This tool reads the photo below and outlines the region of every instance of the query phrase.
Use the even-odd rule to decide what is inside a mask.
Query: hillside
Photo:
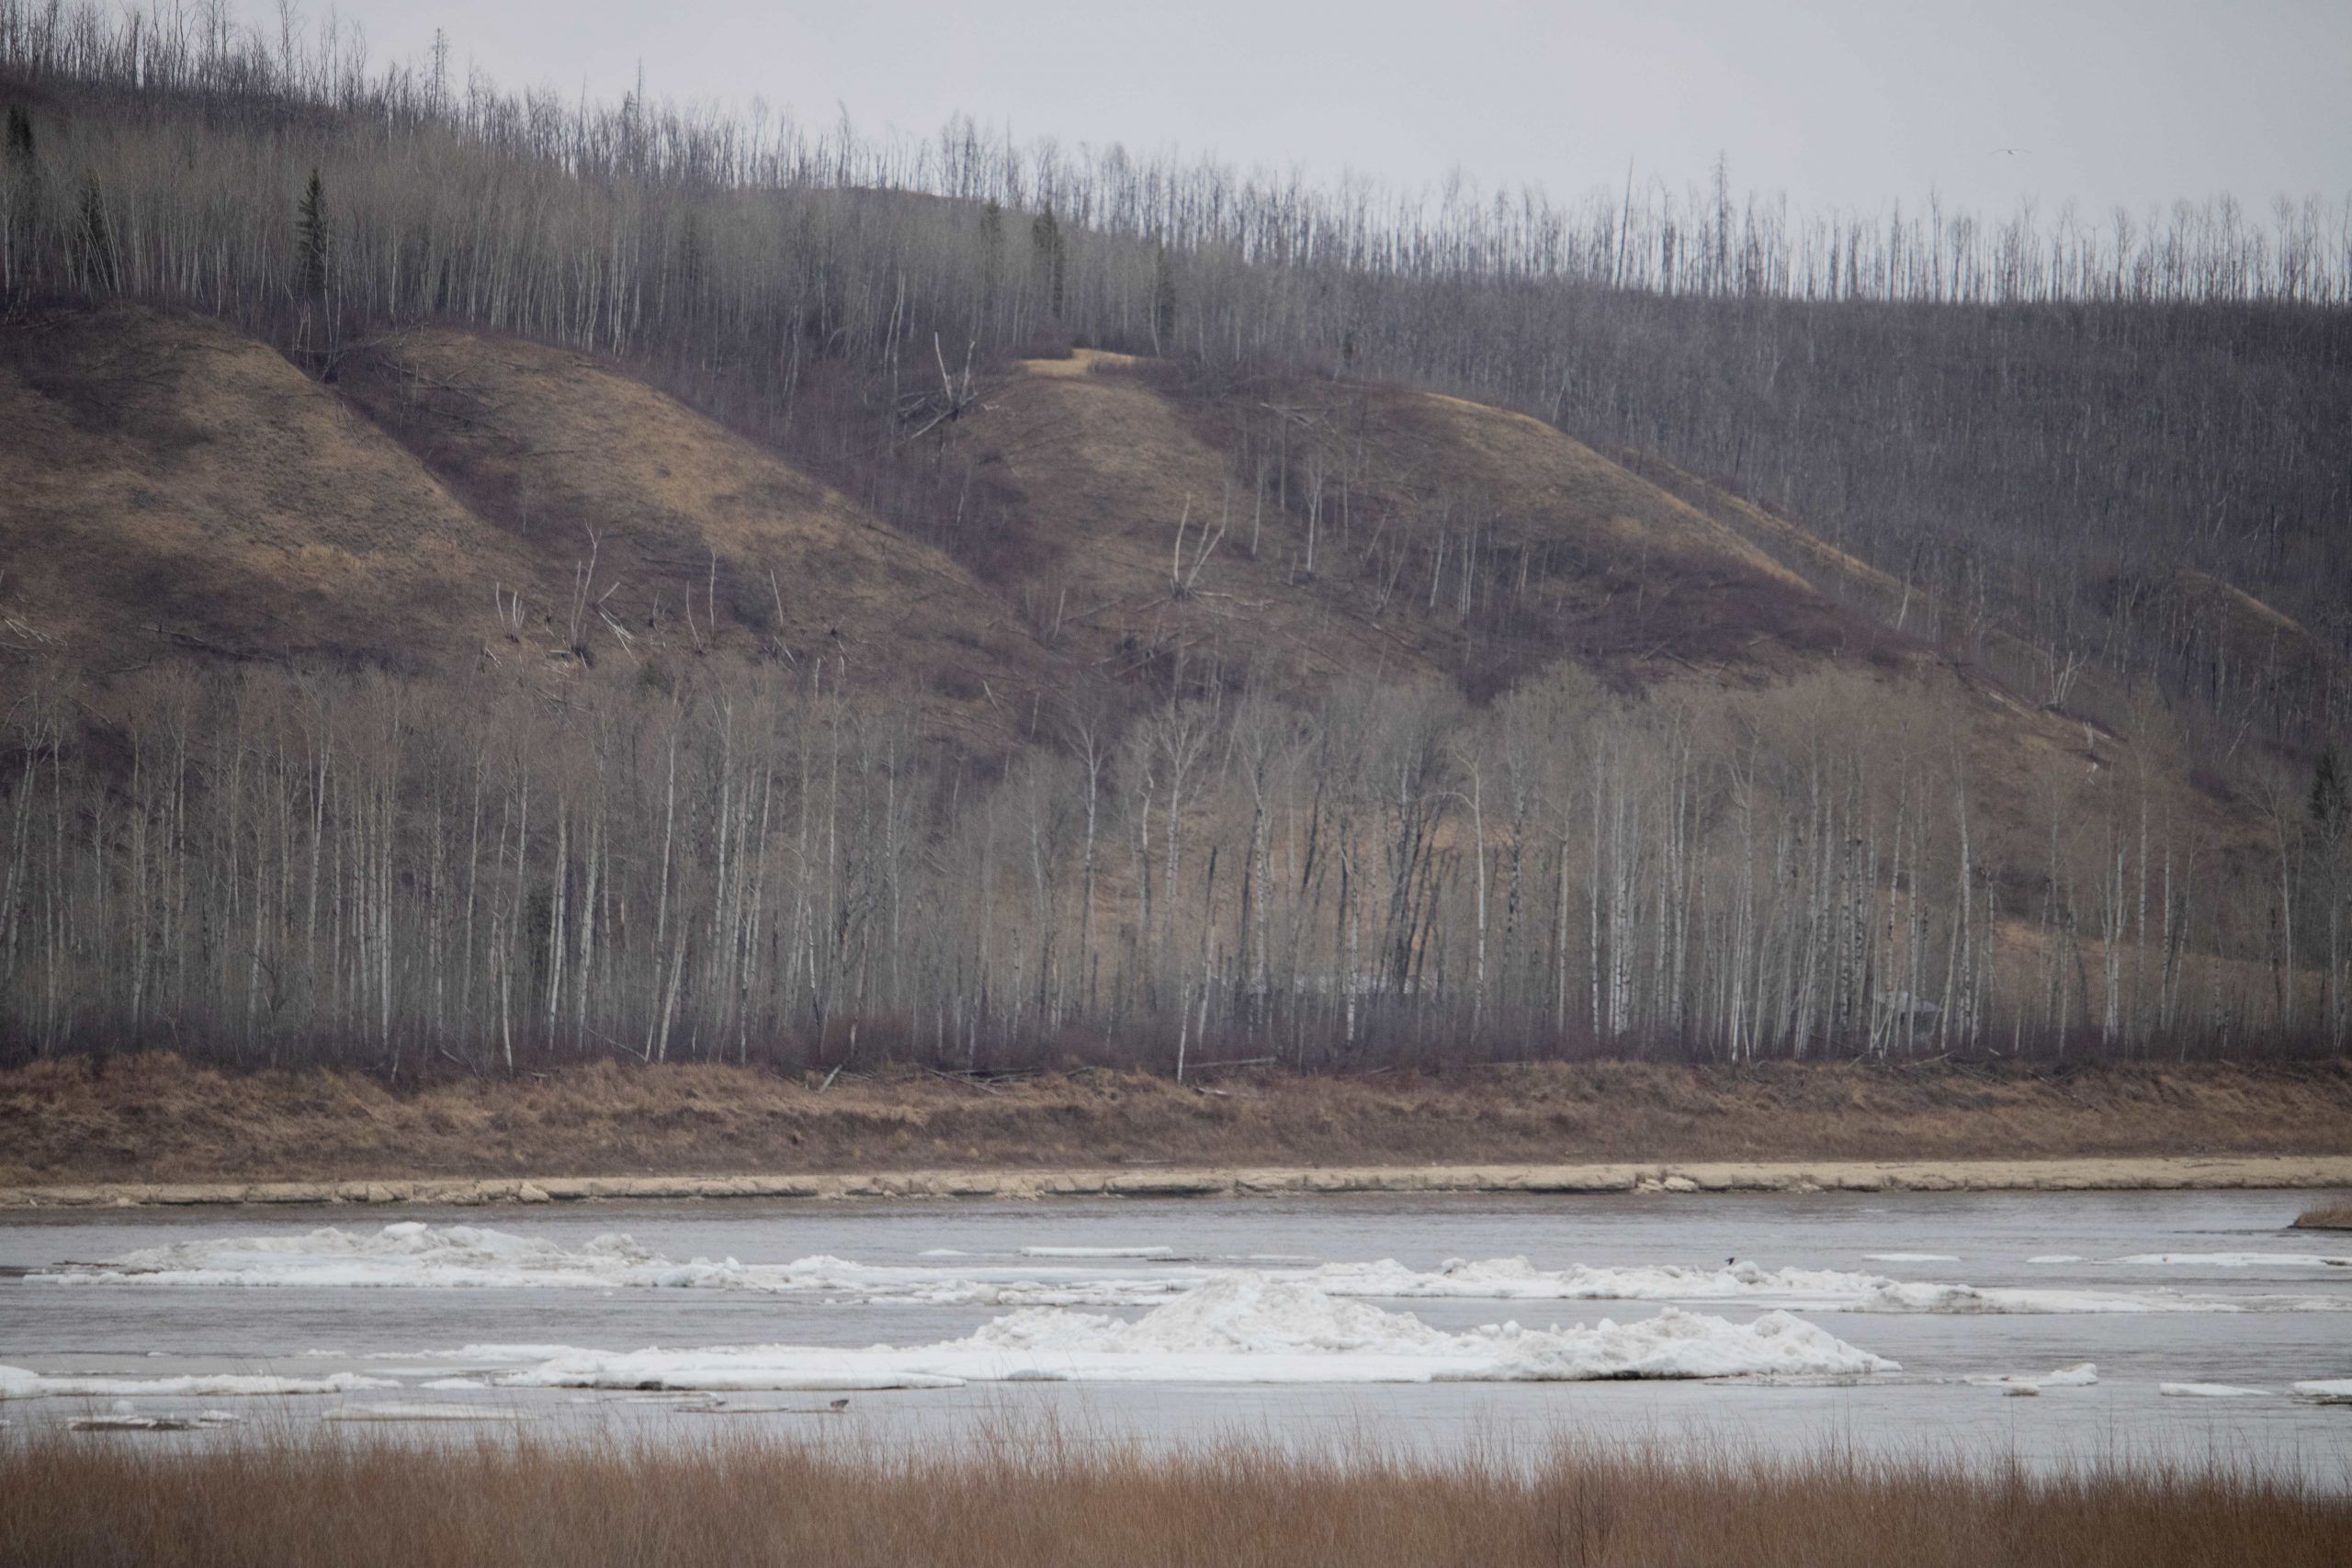
[[[2340,946],[2280,965],[2290,935],[2262,908],[2290,787],[2197,756],[2195,724],[2149,708],[2135,733],[2026,694],[1938,639],[1947,611],[1764,509],[1638,454],[1621,464],[1528,415],[1386,383],[1295,374],[1227,379],[1089,349],[989,366],[957,418],[805,457],[740,435],[608,358],[445,325],[356,338],[322,379],[217,321],[123,305],[40,312],[0,328],[10,657],[46,697],[20,717],[18,754],[75,762],[15,775],[19,810],[78,799],[103,874],[55,919],[77,940],[15,949],[16,1029],[62,1045],[84,1026],[62,1001],[111,971],[135,976],[114,1028],[233,1033],[248,1051],[354,1038],[397,1063],[412,1027],[443,1053],[548,1048],[807,1053],[981,1055],[1180,1053],[1215,1025],[1241,1054],[1289,1051],[1425,1050],[1457,1030],[1431,997],[1466,999],[1482,1043],[1712,1039],[1726,1053],[1838,1037],[1879,1050],[2148,1032],[2337,1016]],[[104,917],[190,837],[238,866],[212,909],[177,898],[127,928]],[[281,885],[315,863],[374,912],[328,931],[374,987],[309,971],[319,918]],[[944,549],[826,481],[834,470],[883,496],[957,496]],[[361,687],[289,717],[284,680],[389,675],[406,697]],[[2296,628],[2217,583],[2205,595],[2275,642]],[[11,885],[32,896],[34,839],[16,835]],[[244,852],[259,799],[277,801],[265,853]],[[156,669],[211,675],[150,694]],[[2086,690],[2128,684],[2086,657]]]
[[[582,355],[452,331],[403,331],[371,341],[340,379],[340,389],[474,512],[478,535],[520,542],[539,566],[524,617],[560,643],[571,639],[571,605],[583,603],[576,641],[584,657],[726,656],[774,665],[786,680],[843,679],[854,688],[921,703],[941,719],[960,709],[966,722],[1002,733],[1009,711],[1037,690],[1047,660],[999,599],[940,553],[910,541],[807,473],[638,381]]]
[[[0,332],[0,483],[9,525],[0,536],[0,595],[44,649],[40,660],[87,673],[130,669],[176,651],[229,660],[310,655],[406,667],[460,667],[492,633],[494,585],[538,584],[548,567],[521,541],[487,527],[401,447],[269,347],[217,322],[184,314],[120,306],[98,312],[52,312]]]

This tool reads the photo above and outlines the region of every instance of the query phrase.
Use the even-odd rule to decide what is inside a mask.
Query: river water
[[[2352,1236],[2284,1228],[2309,1196],[2271,1191],[1891,1195],[1448,1196],[1012,1202],[718,1202],[402,1211],[388,1241],[383,1210],[135,1211],[8,1215],[0,1224],[0,1419],[20,1431],[84,1419],[236,1417],[200,1432],[122,1431],[103,1440],[160,1444],[218,1440],[211,1434],[326,1425],[342,1432],[479,1434],[465,1415],[553,1436],[813,1432],[885,1445],[970,1442],[983,1431],[1154,1444],[1242,1438],[1439,1450],[1573,1438],[1803,1452],[1828,1446],[2027,1461],[2222,1460],[2352,1491],[2352,1407],[2296,1395],[2295,1382],[2352,1378]],[[1782,1311],[1881,1370],[1661,1381],[1522,1381],[1526,1345],[1598,1356],[1593,1337],[1480,1338],[1479,1325],[1684,1325],[1754,1354],[1746,1328]],[[220,1374],[356,1387],[286,1395],[175,1389],[169,1379]],[[1171,1304],[1212,1287],[1235,1297],[1213,1346]],[[624,1353],[746,1346],[800,1346],[782,1361],[683,1355],[644,1362]],[[1374,1325],[1379,1343],[1338,1345],[1312,1310]],[[2086,1362],[2097,1367],[2025,1395],[1970,1379],[2041,1380]],[[1127,1322],[1163,1315],[1134,1338],[1080,1312]],[[2233,1395],[2164,1393],[2164,1384],[2226,1385]],[[911,1367],[936,1387],[878,1387]],[[997,1333],[987,1356],[956,1348]],[[1642,1299],[1570,1299],[1623,1290]]]

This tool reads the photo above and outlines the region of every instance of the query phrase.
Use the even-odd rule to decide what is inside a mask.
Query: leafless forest
[[[1791,517],[1875,574],[1821,584],[1875,619],[2100,734],[2162,735],[2129,757],[2191,757],[2256,833],[2232,838],[2121,752],[1993,821],[1979,757],[1859,672],[1815,672],[1744,704],[1643,694],[1571,668],[1443,684],[1346,683],[1306,696],[1185,667],[1033,709],[1001,755],[957,753],[826,666],[663,673],[580,706],[370,670],[169,671],[114,690],[99,717],[68,682],[28,682],[0,705],[0,1034],[11,1053],[159,1044],[251,1060],[506,1064],[576,1054],[839,1065],[894,1056],[967,1067],[1038,1061],[1343,1063],[1613,1052],[1755,1057],[2342,1050],[2346,1040],[2352,798],[2335,750],[2351,731],[2352,213],[2312,201],[2133,214],[1802,213],[1712,177],[1679,192],[1647,180],[1589,197],[1334,188],[950,129],[917,143],[787,119],[508,95],[431,62],[380,67],[333,27],[243,34],[215,6],[124,13],[0,0],[0,302],[138,299],[231,319],[328,380],[385,324],[447,321],[598,352],[791,457],[988,578],[1004,544],[950,433],[957,376],[1069,342],[1155,355],[1198,399],[1287,378],[1401,382],[1528,411],[1601,450],[1674,465]],[[1324,573],[1407,592],[1494,638],[1548,636],[1505,587],[1530,566],[1472,529],[1410,552],[1335,525]],[[1363,474],[1270,428],[1236,437],[1251,505],[1303,515]],[[2248,639],[2220,585],[2252,592],[2308,634]]]

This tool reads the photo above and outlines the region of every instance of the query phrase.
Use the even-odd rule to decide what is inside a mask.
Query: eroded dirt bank
[[[224,1072],[151,1056],[43,1062],[0,1073],[0,1189],[56,1201],[159,1201],[162,1189],[218,1201],[251,1198],[511,1198],[526,1184],[553,1198],[747,1190],[778,1195],[1463,1189],[1616,1190],[1679,1177],[1701,1187],[2352,1185],[2352,1069],[2342,1065],[2045,1067],[1775,1066],[1742,1071],[1618,1062],[1413,1075],[1235,1077],[1184,1087],[1148,1075],[1085,1071],[983,1085],[913,1071],[819,1084],[744,1067],[582,1066],[511,1078],[460,1076],[394,1086],[360,1073]]]

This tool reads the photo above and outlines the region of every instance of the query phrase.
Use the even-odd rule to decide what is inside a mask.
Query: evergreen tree
[[[1067,253],[1065,241],[1052,206],[1048,203],[1032,223],[1033,251],[1036,265],[1046,287],[1050,318],[1059,321],[1064,313]]]
[[[299,209],[298,240],[298,266],[302,294],[307,298],[316,298],[325,293],[329,255],[329,241],[322,177],[317,167],[311,170]]]
[[[2348,780],[2333,744],[2324,749],[2316,765],[2307,807],[2313,823],[2331,842],[2352,814],[2352,780]]]

